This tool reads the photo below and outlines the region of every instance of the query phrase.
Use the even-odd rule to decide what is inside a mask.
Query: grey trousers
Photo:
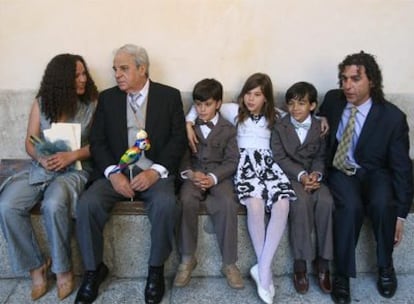
[[[205,199],[206,208],[211,218],[218,241],[222,256],[223,265],[234,264],[237,260],[237,217],[238,205],[235,195],[233,182],[229,178],[216,185],[204,193],[189,180],[185,181],[181,188],[180,195],[180,204],[182,209],[181,228],[179,234],[179,239],[180,253],[183,255],[194,255],[196,251],[198,235],[198,215],[201,201]]]
[[[49,183],[30,185],[28,181],[28,173],[21,174],[10,180],[0,195],[0,222],[3,233],[8,245],[9,256],[12,268],[16,273],[25,272],[40,267],[45,262],[34,233],[30,217],[30,210],[41,197],[41,212],[49,243],[52,262],[52,272],[57,273],[67,272],[72,269],[71,256],[71,247],[70,242],[72,229],[71,208],[72,202],[77,200],[79,193],[83,190],[87,180],[87,173],[83,171],[71,171],[58,176]]]
[[[334,205],[333,198],[327,186],[322,183],[320,188],[312,193],[306,192],[301,183],[295,181],[291,181],[294,190],[297,196],[297,200],[290,203],[289,219],[290,233],[290,240],[293,251],[293,255],[294,259],[307,260],[313,260],[313,255],[311,234],[314,228],[316,233],[316,255],[327,260],[333,260],[333,215]]]
[[[110,216],[110,212],[117,201],[130,199],[122,196],[114,190],[109,180],[102,178],[95,181],[82,195],[77,206],[77,213],[76,232],[85,270],[94,272],[103,260],[103,229]],[[141,192],[136,192],[135,198],[144,201],[145,206],[151,225],[151,245],[149,261],[149,266],[161,266],[169,256],[172,250],[174,241],[174,234],[178,216],[178,208],[174,191],[174,177],[170,176],[167,178],[158,180],[152,187],[145,191]]]

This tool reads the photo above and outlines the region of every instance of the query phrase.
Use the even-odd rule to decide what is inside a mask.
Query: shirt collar
[[[150,81],[148,77],[144,86],[140,91],[132,92],[130,93],[135,94],[140,94],[140,97],[138,101],[140,107],[145,99],[146,100],[149,90]]]
[[[290,115],[290,119],[292,123],[301,124],[309,124],[310,126],[311,122],[311,115],[309,114],[307,118],[301,123],[299,122],[291,116]]]
[[[365,118],[367,116],[372,106],[372,99],[370,98],[362,104],[358,106],[356,106],[358,113],[362,114]],[[347,109],[349,109],[354,106],[353,104],[348,102],[346,106]]]

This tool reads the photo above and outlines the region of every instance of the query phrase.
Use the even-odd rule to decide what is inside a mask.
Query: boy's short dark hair
[[[287,91],[285,95],[285,102],[287,103],[292,99],[296,99],[300,100],[307,96],[311,104],[312,103],[316,103],[317,105],[317,93],[318,95],[316,88],[311,84],[307,82],[298,82],[294,84],[287,90]]]
[[[218,81],[214,79],[204,79],[200,81],[194,86],[194,87],[192,95],[193,99],[193,102],[197,100],[202,102],[207,100],[211,98],[217,101],[221,101],[223,97],[223,89],[222,84]]]

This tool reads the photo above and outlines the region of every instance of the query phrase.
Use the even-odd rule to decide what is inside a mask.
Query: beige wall
[[[112,50],[128,41],[147,47],[151,62],[151,76],[155,80],[175,86],[183,91],[191,91],[193,84],[203,77],[214,77],[221,81],[228,92],[237,92],[247,76],[256,71],[266,72],[273,78],[276,90],[282,91],[295,81],[302,80],[311,81],[323,92],[336,85],[336,65],[346,54],[363,49],[377,55],[384,72],[385,91],[391,93],[414,93],[414,38],[414,0],[302,0],[154,0],[148,1],[126,0],[0,0],[0,89],[37,89],[45,66],[51,57],[60,52],[74,52],[84,56],[100,89],[113,85],[111,68],[112,62]]]

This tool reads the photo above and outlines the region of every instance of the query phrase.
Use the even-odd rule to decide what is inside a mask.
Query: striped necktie
[[[141,97],[141,93],[129,93],[128,96],[128,103],[129,103],[131,107],[135,114],[139,109],[138,99]]]
[[[346,159],[347,158],[347,154],[351,146],[352,138],[354,132],[355,122],[355,118],[357,111],[357,109],[354,105],[351,109],[351,113],[347,124],[341,138],[336,151],[333,161],[333,166],[344,173],[348,175],[353,175],[355,171],[351,167],[350,169]]]

